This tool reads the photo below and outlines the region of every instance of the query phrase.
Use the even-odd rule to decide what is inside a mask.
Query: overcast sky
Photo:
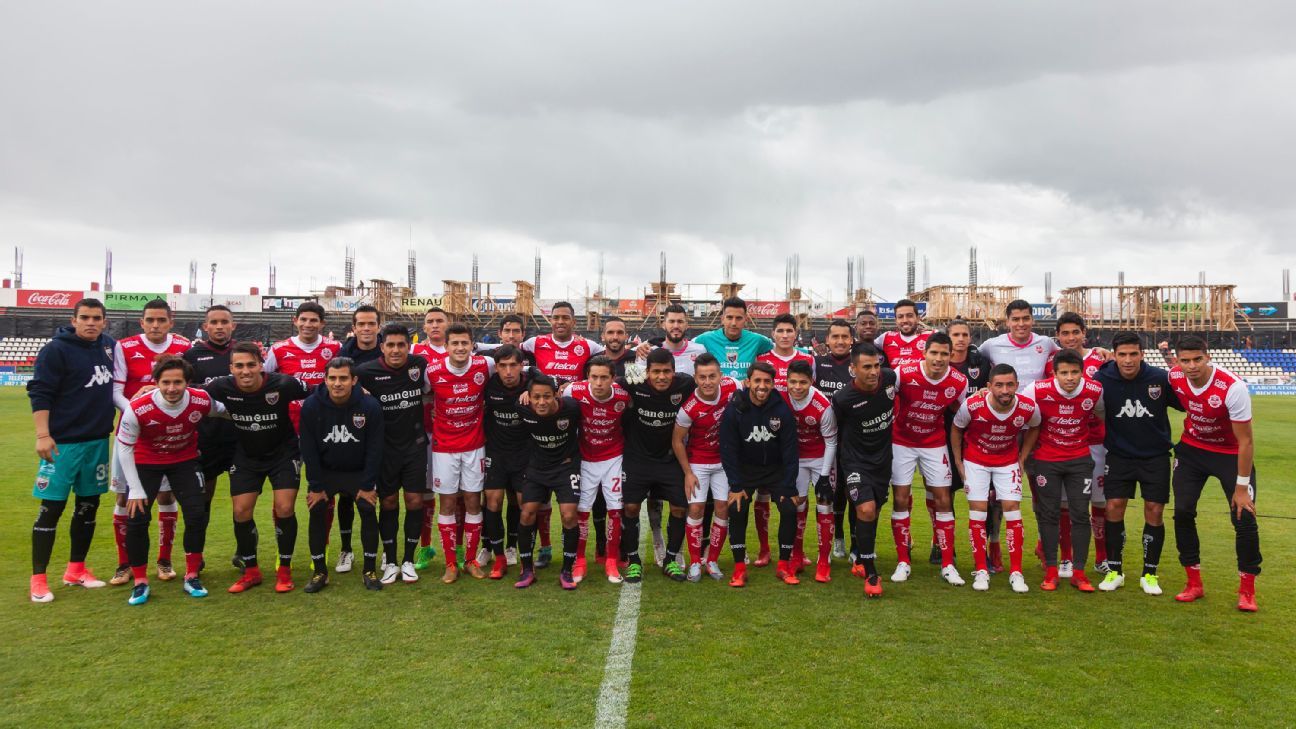
[[[1278,299],[1281,269],[1296,264],[1296,6],[1289,2],[1042,3],[802,2],[515,3],[2,3],[0,13],[0,254],[7,277],[14,244],[24,248],[27,287],[78,288],[102,279],[104,247],[114,249],[116,290],[160,290],[186,281],[189,261],[218,265],[217,290],[233,294],[265,283],[267,262],[277,264],[280,294],[341,281],[345,246],[358,248],[357,276],[404,280],[407,248],[418,250],[420,294],[440,293],[442,278],[468,279],[472,252],[480,254],[482,280],[530,279],[535,248],[545,257],[543,297],[573,296],[596,280],[598,252],[605,253],[609,289],[629,299],[656,275],[664,251],[671,281],[717,283],[728,252],[753,298],[782,296],[785,257],[799,252],[801,285],[822,297],[843,298],[846,256],[864,256],[868,285],[889,301],[903,294],[907,246],[931,260],[931,284],[966,284],[968,247],[979,246],[982,283],[1023,285],[1028,299],[1042,301],[1044,271],[1053,271],[1054,287],[1115,283],[1118,269],[1133,283],[1193,283],[1203,269],[1212,283],[1236,283],[1242,300]]]

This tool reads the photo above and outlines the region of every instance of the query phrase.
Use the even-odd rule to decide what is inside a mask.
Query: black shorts
[[[281,452],[266,458],[255,458],[238,453],[229,469],[230,495],[234,496],[262,492],[264,482],[268,479],[273,490],[299,489],[300,485],[301,462],[299,454],[296,449],[283,449]]]
[[[525,482],[526,460],[521,458],[519,462],[513,462],[508,459],[488,454],[486,460],[486,471],[484,485],[484,489],[491,490],[505,489],[521,492]]]
[[[403,487],[406,493],[428,494],[427,485],[428,453],[425,442],[412,445],[410,450],[396,453],[385,448],[377,488],[380,499],[399,493]]]
[[[521,503],[531,503],[548,504],[552,494],[559,504],[578,504],[580,497],[580,471],[578,467],[552,472],[541,472],[527,469],[521,491]]]
[[[1135,498],[1136,488],[1141,491],[1144,501],[1166,505],[1170,499],[1170,460],[1168,456],[1158,456],[1147,458],[1127,458],[1109,451],[1106,457],[1104,492],[1106,498],[1129,499]]]
[[[198,459],[172,464],[137,464],[136,470],[147,499],[150,503],[157,498],[163,479],[167,480],[173,493],[178,500],[198,495],[205,501],[203,494],[203,477],[198,468]]]
[[[623,504],[640,504],[646,499],[656,499],[668,502],[673,507],[687,508],[688,504],[684,488],[683,473],[677,462],[665,463],[623,460],[624,479],[623,484]]]
[[[321,480],[326,494],[331,497],[341,493],[349,495],[354,498],[363,485],[374,489],[374,485],[366,484],[363,471],[333,471],[325,470]]]
[[[730,483],[731,493],[736,490],[741,490],[753,496],[759,491],[769,493],[771,497],[797,497],[797,491],[795,483],[789,486],[785,482],[784,469],[782,465],[772,466],[753,466],[746,464],[740,464],[740,480],[738,484]]]
[[[230,471],[234,461],[237,449],[237,443],[214,443],[212,444],[203,444],[200,450],[199,463],[199,470],[204,476],[205,481],[212,482],[222,473]]]
[[[844,488],[854,507],[864,503],[873,502],[879,508],[888,501],[889,493],[889,483],[891,475],[891,465],[889,461],[878,464],[870,464],[855,462],[843,461],[839,464],[838,479],[839,488]]]
[[[1173,479],[1177,505],[1186,499],[1179,498],[1181,493],[1200,493],[1209,479],[1213,477],[1219,481],[1227,496],[1231,496],[1236,486],[1238,455],[1211,451],[1180,442],[1174,446]],[[1250,474],[1251,496],[1254,502],[1257,482],[1256,469],[1254,463]]]

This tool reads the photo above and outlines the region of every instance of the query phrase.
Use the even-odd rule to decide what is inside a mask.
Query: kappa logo
[[[1139,418],[1146,417],[1152,417],[1153,413],[1145,407],[1141,401],[1131,399],[1127,399],[1125,403],[1117,413],[1117,417],[1135,417]]]
[[[83,389],[104,385],[111,382],[112,376],[107,367],[100,365],[95,365],[94,371]]]
[[[763,443],[775,439],[777,436],[764,426],[758,426],[753,428],[745,440],[747,442]],[[772,426],[775,419],[771,419],[771,426]]]
[[[342,425],[334,425],[330,431],[322,440],[325,443],[336,443],[340,444],[360,441],[349,429]]]

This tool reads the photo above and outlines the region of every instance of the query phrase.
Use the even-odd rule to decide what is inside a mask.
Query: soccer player
[[[35,450],[41,463],[32,493],[41,503],[32,531],[32,573],[29,596],[33,602],[43,603],[53,601],[46,574],[55,540],[57,526],[71,493],[76,494],[70,528],[71,549],[63,583],[94,589],[105,585],[84,566],[93,536],[100,496],[108,490],[109,446],[115,414],[112,377],[114,341],[103,333],[106,323],[106,309],[100,301],[87,298],[76,302],[70,324],[59,329],[52,340],[42,347],[37,357],[32,378],[27,385],[36,436]]]
[[[485,397],[485,436],[486,474],[484,486],[485,502],[483,533],[487,546],[495,557],[489,577],[497,580],[503,578],[508,564],[517,564],[516,541],[520,523],[520,498],[529,456],[530,437],[521,427],[518,399],[527,390],[536,370],[524,366],[524,353],[512,344],[505,344],[493,350],[496,372],[487,382]],[[505,546],[505,526],[501,513],[506,497],[509,503],[508,534],[512,541],[510,546]]]
[[[204,386],[209,396],[224,406],[235,428],[236,444],[229,476],[236,550],[234,564],[242,570],[241,576],[228,590],[232,593],[241,593],[263,582],[258,563],[258,534],[254,519],[254,510],[265,481],[270,480],[273,497],[273,512],[279,559],[275,589],[281,593],[294,590],[291,565],[298,529],[294,507],[300,483],[300,454],[297,437],[290,420],[291,405],[306,397],[308,390],[300,380],[278,373],[264,373],[260,346],[252,342],[239,342],[230,349],[228,375],[211,381]]]
[[[855,516],[856,528],[852,534],[853,574],[865,577],[864,593],[869,597],[880,597],[883,591],[876,565],[876,545],[877,522],[881,507],[887,500],[893,460],[892,432],[897,384],[896,371],[882,367],[882,354],[871,342],[860,342],[852,348],[854,380],[833,396],[833,407],[839,435],[839,484],[848,494]]]
[[[142,605],[150,598],[147,570],[148,530],[152,507],[164,478],[168,480],[185,518],[184,543],[186,565],[183,586],[186,593],[197,598],[208,596],[198,576],[201,564],[209,516],[198,461],[198,424],[203,418],[223,414],[226,409],[203,391],[189,387],[193,377],[192,367],[179,356],[165,355],[154,364],[151,374],[154,389],[138,395],[130,401],[118,427],[117,455],[128,487],[127,553],[135,583],[127,604]]]
[[[683,545],[687,504],[683,476],[672,449],[673,432],[680,407],[696,388],[693,377],[674,372],[674,358],[667,349],[656,349],[648,354],[646,380],[640,383],[617,382],[630,393],[631,403],[625,412],[627,417],[623,488],[623,527],[621,537],[621,557],[628,563],[623,577],[626,582],[636,583],[642,581],[642,564],[639,554],[639,512],[645,497],[662,499],[670,504],[663,573],[675,581],[686,580],[685,572],[678,562],[678,555]]]
[[[922,362],[901,365],[897,371],[895,423],[893,433],[892,483],[895,503],[891,517],[893,534],[898,554],[898,564],[891,578],[895,582],[905,582],[911,573],[910,556],[910,509],[912,505],[911,488],[915,471],[920,469],[926,489],[932,494],[934,525],[942,555],[941,576],[951,585],[960,586],[965,583],[954,564],[954,516],[952,511],[950,488],[952,480],[945,423],[945,411],[958,408],[966,396],[966,377],[949,366],[951,343],[949,336],[942,332],[933,332],[926,338]]]
[[[341,345],[339,355],[349,358],[358,366],[382,358],[382,352],[380,348],[379,333],[381,326],[381,314],[377,308],[371,305],[360,305],[352,314],[352,336],[347,338]]]
[[[855,338],[857,343],[865,343],[874,344],[878,333],[878,320],[875,312],[870,309],[862,309],[856,314],[855,331]]]
[[[195,383],[206,385],[217,378],[229,376],[233,336],[236,326],[229,308],[218,304],[207,308],[201,328],[206,338],[193,341],[190,348],[181,355],[195,370]],[[232,421],[222,418],[211,418],[202,420],[199,430],[200,469],[202,473],[209,508],[215,493],[215,487],[220,474],[227,473],[232,465],[237,442],[235,427]]]
[[[796,485],[796,535],[792,558],[792,569],[799,573],[808,561],[805,556],[803,540],[808,510],[808,495],[812,485],[814,492],[818,541],[818,559],[814,580],[823,583],[831,581],[830,560],[834,535],[833,505],[835,501],[833,471],[836,458],[838,431],[831,399],[812,385],[814,371],[809,363],[799,359],[789,364],[787,376],[787,399],[796,420],[799,458],[799,467]]]
[[[1199,337],[1190,335],[1181,339],[1176,346],[1177,363],[1169,375],[1170,385],[1187,410],[1180,442],[1175,447],[1173,482],[1175,501],[1175,535],[1181,563],[1187,572],[1187,585],[1175,598],[1181,602],[1191,602],[1204,597],[1200,560],[1200,544],[1196,527],[1197,503],[1208,480],[1213,477],[1219,481],[1230,506],[1230,516],[1234,530],[1239,581],[1237,609],[1248,612],[1256,612],[1255,583],[1262,560],[1255,509],[1256,481],[1251,404],[1247,386],[1239,377],[1212,363],[1206,343]]]
[[[750,510],[750,498],[761,488],[769,491],[780,513],[779,536],[779,557],[775,575],[787,585],[799,584],[795,567],[790,564],[796,529],[796,481],[799,467],[795,418],[786,401],[775,393],[773,366],[759,361],[750,365],[745,389],[735,393],[726,407],[720,426],[720,454],[730,489],[728,501],[731,527],[730,542],[734,560],[734,569],[729,585],[743,588],[746,584],[746,527]]]
[[[919,363],[924,360],[923,351],[932,332],[923,330],[915,302],[908,299],[901,299],[895,306],[896,329],[878,335],[875,343],[882,352],[887,366],[898,370],[902,365]]]
[[[738,382],[722,376],[719,364],[714,356],[705,352],[690,362],[694,368],[696,390],[684,403],[677,414],[672,441],[672,449],[684,473],[685,489],[689,504],[686,522],[686,534],[690,555],[690,564],[687,574],[688,581],[697,582],[701,579],[701,564],[704,560],[707,572],[712,579],[718,580],[724,577],[718,565],[719,554],[728,531],[728,508],[729,485],[721,462],[719,437],[720,423],[727,404],[738,389]],[[706,505],[707,501],[714,501],[714,514],[710,530],[709,545],[704,546],[703,534]]]
[[[424,316],[424,321],[422,329],[424,336],[423,341],[416,343],[410,353],[422,357],[431,363],[446,356],[446,331],[450,324],[450,316],[443,308],[434,306],[428,309]]]
[[[457,323],[447,328],[447,356],[443,360],[429,363],[426,375],[434,402],[432,471],[434,492],[440,496],[439,512],[437,520],[447,566],[442,581],[448,584],[457,580],[456,547],[457,532],[455,515],[458,502],[463,501],[465,515],[465,570],[476,579],[487,576],[478,561],[482,523],[481,498],[484,482],[485,460],[483,423],[486,382],[494,374],[494,363],[490,358],[473,354],[472,332],[465,324]]]
[[[347,357],[336,357],[329,362],[323,384],[304,403],[300,412],[301,448],[308,486],[306,503],[310,513],[308,529],[310,549],[314,572],[304,591],[313,595],[328,585],[328,571],[325,552],[329,533],[328,504],[338,492],[349,492],[356,504],[361,522],[361,540],[365,563],[362,578],[366,589],[379,590],[382,584],[374,572],[378,542],[377,506],[378,498],[377,487],[382,465],[384,445],[384,416],[380,403],[357,386],[356,365]]]
[[[602,355],[607,358],[612,365],[615,377],[624,377],[626,365],[635,362],[635,350],[626,346],[629,338],[624,320],[616,316],[609,316],[603,322],[601,341],[605,349]],[[584,365],[588,368],[589,362]]]
[[[143,332],[119,340],[114,351],[114,403],[124,414],[134,396],[153,388],[151,373],[155,361],[165,355],[181,356],[191,345],[187,338],[170,333],[174,322],[169,304],[163,299],[154,299],[146,304],[139,321]],[[169,483],[164,481],[157,499],[159,536],[157,571],[159,579],[167,581],[175,578],[171,557],[178,513]],[[120,468],[114,465],[114,490],[117,494],[113,518],[115,536],[117,541],[119,566],[110,584],[119,585],[132,580],[126,557],[127,486]]]
[[[530,406],[519,409],[519,418],[532,443],[523,491],[519,539],[522,567],[516,588],[527,588],[535,582],[533,551],[538,507],[556,497],[559,505],[563,536],[563,560],[559,578],[560,586],[567,591],[579,586],[572,573],[576,560],[579,535],[577,515],[581,489],[579,432],[581,428],[581,407],[575,400],[558,397],[557,383],[549,376],[539,375],[531,380],[528,392]]]
[[[423,331],[424,339],[411,347],[411,354],[422,357],[430,364],[443,360],[447,357],[446,342],[446,331],[450,324],[450,316],[443,308],[434,306],[428,309],[424,316]],[[435,556],[435,549],[432,545],[433,526],[437,521],[436,499],[434,495],[424,499],[424,518],[420,534],[419,547],[416,551],[415,562],[416,569],[420,571],[428,568]],[[433,464],[432,448],[434,441],[434,406],[429,398],[424,405],[424,425],[428,440],[428,463]],[[434,474],[429,466],[426,476],[426,492],[433,493]]]
[[[773,349],[773,341],[756,332],[745,329],[748,319],[746,301],[737,297],[730,297],[721,303],[721,328],[703,333],[694,339],[695,343],[701,346],[719,361],[723,376],[745,381],[749,367],[759,356]]]
[[[1108,571],[1104,528],[1106,504],[1105,492],[1106,450],[1103,445],[1105,437],[1105,419],[1094,419],[1089,436],[1089,451],[1095,463],[1090,498],[1090,522],[1095,548],[1095,570],[1104,574]],[[1084,376],[1093,380],[1104,360],[1099,351],[1086,347],[1087,326],[1083,317],[1074,312],[1065,312],[1058,317],[1057,340],[1062,348],[1076,351],[1083,359]],[[1062,555],[1062,567],[1068,567],[1072,559],[1069,546],[1069,510],[1068,503],[1064,498],[1060,523],[1064,527],[1061,533]],[[1050,375],[1052,366],[1051,361],[1047,369]]]
[[[297,334],[272,345],[262,368],[268,373],[279,372],[299,379],[311,389],[323,384],[328,362],[340,353],[341,344],[321,335],[325,320],[325,311],[321,305],[311,300],[298,306],[293,321]],[[294,429],[297,425],[297,417],[302,404],[296,402],[290,410]]]
[[[950,442],[954,462],[967,488],[969,507],[969,530],[974,556],[973,590],[986,591],[990,585],[990,571],[987,556],[988,537],[986,527],[989,496],[992,487],[1004,512],[1010,563],[1009,584],[1014,592],[1023,593],[1029,591],[1022,570],[1024,531],[1020,507],[1025,459],[1035,445],[1041,420],[1036,404],[1025,396],[1017,396],[1017,375],[1010,365],[1002,364],[993,367],[989,373],[989,387],[965,399],[954,419]]]
[[[1172,444],[1168,408],[1184,409],[1170,385],[1167,371],[1144,362],[1141,338],[1133,332],[1119,332],[1112,339],[1113,359],[1100,366],[1095,379],[1102,385],[1106,417],[1104,445],[1106,452],[1105,496],[1106,503],[1104,528],[1108,571],[1099,585],[1101,591],[1113,591],[1124,585],[1123,552],[1125,541],[1125,511],[1130,499],[1139,491],[1144,498],[1143,565],[1140,585],[1147,595],[1161,595],[1157,572],[1161,552],[1165,541],[1164,510],[1170,495],[1170,451]]]
[[[380,403],[383,417],[383,455],[377,484],[379,504],[378,528],[386,559],[381,584],[393,584],[398,577],[408,583],[417,582],[418,576],[414,561],[424,518],[428,451],[423,419],[423,400],[429,389],[427,377],[428,363],[423,357],[410,354],[410,333],[402,324],[390,323],[382,328],[379,337],[382,358],[359,365],[355,371],[359,384]],[[402,495],[405,507],[403,557],[397,561],[396,539]],[[365,554],[366,571],[373,571],[373,555]],[[342,558],[339,554],[338,571],[343,573]]]
[[[630,395],[622,386],[614,382],[614,365],[605,355],[598,355],[587,364],[587,379],[570,385],[566,391],[566,397],[576,401],[581,411],[580,456],[580,497],[578,505],[578,541],[572,577],[577,584],[583,580],[586,570],[585,553],[590,514],[595,505],[597,495],[601,494],[606,505],[605,512],[612,514],[613,528],[608,541],[620,539],[620,514],[622,507],[622,493],[624,444],[623,419],[630,402]],[[614,556],[604,558],[605,574],[610,582],[621,583],[614,547]]]
[[[1061,495],[1065,490],[1071,503],[1084,504],[1092,487],[1093,463],[1089,451],[1089,435],[1093,419],[1103,419],[1105,411],[1101,385],[1084,377],[1082,357],[1074,351],[1064,350],[1054,356],[1052,377],[1039,380],[1024,388],[1022,395],[1036,403],[1041,421],[1032,475],[1036,483],[1034,508],[1043,545],[1045,576],[1041,590],[1055,591],[1061,576],[1058,563],[1059,520],[1061,513]],[[1070,583],[1081,592],[1095,591],[1085,572],[1090,532],[1089,521],[1083,510],[1070,511],[1073,566]]]
[[[964,319],[955,319],[946,326],[946,333],[950,336],[952,345],[950,366],[968,377],[968,397],[987,387],[991,365],[971,342],[971,327]],[[1003,512],[995,498],[996,492],[992,489],[989,493],[987,532],[989,547],[989,563],[991,572],[1003,571],[999,540],[999,522]],[[958,469],[952,472],[951,494],[964,489],[964,483]],[[929,563],[940,564],[941,560],[939,548],[933,535]],[[947,430],[951,431],[954,414],[947,411]],[[930,514],[932,506],[929,500],[928,505]],[[951,502],[952,510],[955,503]]]
[[[844,319],[837,318],[830,322],[826,339],[827,353],[814,357],[815,387],[831,400],[834,394],[850,384],[853,378],[851,369],[853,334],[850,324]],[[852,542],[854,538],[855,522],[845,488],[834,488],[835,500],[833,505],[835,537],[831,555],[836,558],[847,557],[843,527],[848,515]],[[835,470],[835,463],[829,466]]]
[[[1030,304],[1018,298],[1006,306],[1007,333],[986,340],[978,349],[992,364],[1011,364],[1017,373],[1020,388],[1024,388],[1046,376],[1046,366],[1061,348],[1053,339],[1033,332],[1034,321]]]

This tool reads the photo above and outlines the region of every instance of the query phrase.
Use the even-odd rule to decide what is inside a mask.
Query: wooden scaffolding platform
[[[1090,326],[1141,331],[1237,331],[1234,314],[1236,302],[1234,285],[1165,285],[1161,286],[1086,286],[1067,288],[1059,293],[1058,313],[1075,312],[1084,317]]]
[[[971,321],[981,321],[991,326],[1004,319],[1007,304],[1021,297],[1021,286],[957,286],[945,285],[932,287],[916,293],[909,298],[928,303],[924,321],[938,324],[961,318]]]

